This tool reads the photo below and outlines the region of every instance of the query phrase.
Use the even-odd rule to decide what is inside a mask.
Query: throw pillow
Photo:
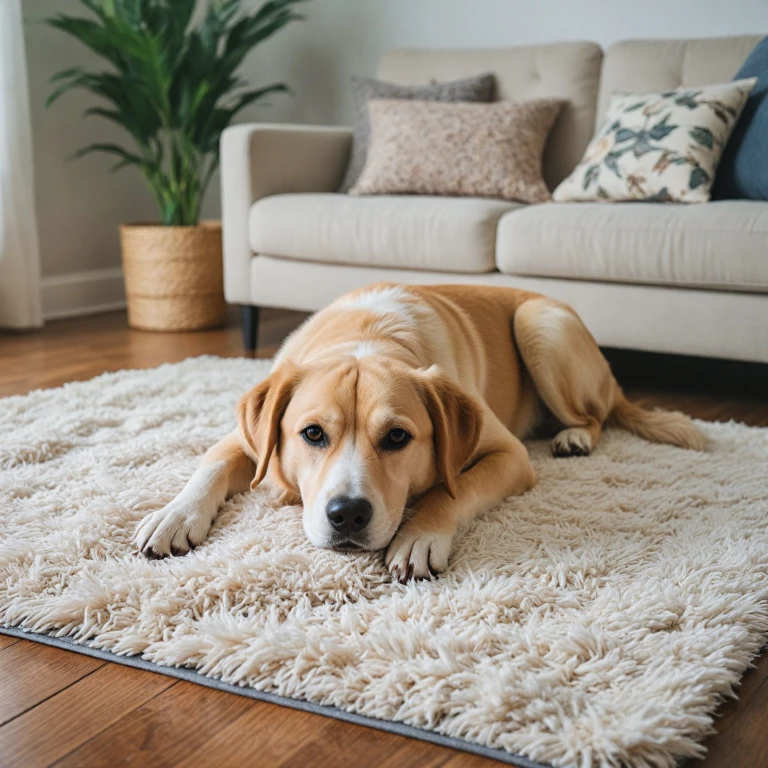
[[[545,142],[563,102],[555,100],[539,100],[524,102],[497,102],[492,104],[446,103],[421,101],[371,100],[369,104],[371,139],[367,161],[359,180],[350,193],[359,195],[408,193],[415,194],[495,197],[531,203],[548,201],[551,195],[542,177],[541,158]]]
[[[719,199],[737,199],[768,200],[768,36],[757,45],[736,75],[736,80],[757,77],[757,83],[751,93],[723,154],[717,173],[712,196]]]
[[[491,102],[494,96],[495,80],[493,74],[483,74],[469,78],[444,83],[437,82],[422,86],[404,86],[367,78],[353,78],[353,98],[356,118],[350,159],[340,192],[348,192],[356,183],[365,164],[369,145],[370,127],[368,112],[368,101],[375,98],[451,102]]]
[[[730,134],[756,81],[752,79],[730,83],[652,93],[615,95],[612,99],[603,125],[588,147],[582,160],[570,176],[558,186],[553,195],[554,201],[636,200],[669,202],[704,202],[710,199],[710,192],[718,162]]]

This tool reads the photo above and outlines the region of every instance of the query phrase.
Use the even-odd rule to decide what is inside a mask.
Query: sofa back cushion
[[[576,167],[593,133],[602,52],[598,44],[587,42],[567,42],[543,45],[513,47],[500,49],[456,50],[394,50],[384,55],[376,75],[383,79],[408,85],[426,84],[433,80],[454,80],[485,71],[492,72],[496,78],[496,96],[498,100],[526,101],[536,99],[562,99],[565,104],[550,135],[543,156],[544,178],[551,190]]]
[[[754,47],[762,38],[758,35],[682,40],[630,40],[616,43],[609,47],[604,56],[597,109],[598,127],[608,108],[612,95],[617,92],[640,92],[675,89],[681,86],[699,86],[723,83],[731,81]]]

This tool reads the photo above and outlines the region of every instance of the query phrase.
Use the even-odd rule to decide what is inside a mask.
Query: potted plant
[[[292,21],[301,18],[292,7],[305,0],[268,0],[256,11],[244,13],[242,0],[211,0],[195,15],[196,0],[80,0],[92,15],[87,18],[58,14],[44,20],[46,24],[72,36],[111,65],[109,71],[90,71],[78,66],[54,74],[55,89],[48,99],[48,106],[72,89],[86,89],[109,104],[88,109],[85,114],[98,116],[116,123],[128,133],[134,146],[128,148],[112,143],[98,143],[82,148],[75,157],[98,151],[117,157],[114,170],[134,165],[143,175],[160,211],[160,224],[125,224],[120,230],[129,322],[133,327],[151,330],[193,330],[222,324],[227,313],[223,295],[221,224],[200,222],[201,205],[208,186],[219,164],[219,135],[243,108],[272,93],[289,91],[282,82],[248,91],[237,71],[248,52]]]

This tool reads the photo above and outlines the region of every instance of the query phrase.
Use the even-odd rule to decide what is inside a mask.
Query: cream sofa
[[[492,199],[406,196],[354,197],[337,194],[349,153],[351,133],[347,128],[255,124],[230,127],[222,137],[222,161],[225,291],[228,302],[242,304],[246,345],[254,346],[258,306],[317,310],[342,293],[375,281],[488,284],[523,287],[567,301],[579,312],[602,346],[768,362],[768,202],[726,201],[695,205],[629,203],[524,205]],[[545,179],[553,188],[578,162],[612,93],[730,81],[760,36],[692,40],[627,41],[613,45],[605,53],[593,42],[572,42],[494,50],[454,51],[404,50],[387,53],[378,70],[379,78],[406,84],[455,79],[489,70],[496,74],[498,99],[564,98],[568,101],[549,139],[543,161]]]

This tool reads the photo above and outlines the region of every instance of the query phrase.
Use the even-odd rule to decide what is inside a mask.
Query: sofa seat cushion
[[[251,249],[257,254],[317,262],[469,273],[487,273],[495,270],[496,234],[498,222],[502,215],[520,206],[512,202],[471,198],[406,196],[377,196],[358,198],[340,194],[285,194],[262,198],[251,207],[249,227]]]
[[[751,201],[722,201],[695,205],[646,203],[555,203],[530,207],[506,215],[499,221],[497,263],[499,270],[508,274],[743,291],[768,293],[768,203]]]

